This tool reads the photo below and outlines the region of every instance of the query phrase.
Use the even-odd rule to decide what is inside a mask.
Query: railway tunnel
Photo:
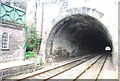
[[[73,15],[65,18],[58,22],[53,28],[50,33],[47,41],[46,52],[46,56],[47,62],[49,62],[51,61],[47,59],[51,58],[54,62],[62,61],[68,59],[85,55],[92,54],[110,54],[113,50],[112,42],[111,40],[111,36],[109,32],[105,26],[97,19],[91,16],[87,15],[77,14],[78,15]]]

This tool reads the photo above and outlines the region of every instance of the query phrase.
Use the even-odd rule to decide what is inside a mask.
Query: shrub
[[[31,51],[27,51],[29,52],[26,52],[26,56],[24,57],[28,58],[35,57],[35,53]]]

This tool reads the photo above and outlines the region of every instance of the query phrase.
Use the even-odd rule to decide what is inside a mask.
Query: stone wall
[[[18,27],[6,24],[4,24],[0,23],[0,62],[4,62],[18,60],[22,60],[24,57],[24,49],[23,44],[25,44],[24,39],[25,39],[24,34],[24,30],[25,32],[24,28],[22,28],[18,26]],[[6,50],[2,50],[2,35],[3,33],[7,33],[9,37],[9,43],[8,47],[10,47]]]
[[[45,59],[51,58],[56,61],[60,61],[76,57],[81,56],[88,54],[97,54],[97,55],[101,53],[106,53],[105,48],[107,45],[111,47],[111,51],[112,49],[112,44],[110,36],[109,36],[110,34],[106,28],[101,22],[96,19],[92,17],[87,15],[83,15],[77,14],[78,15],[73,15],[69,17],[65,18],[58,23],[57,24],[52,30],[49,36],[47,43],[46,56],[49,56],[48,53],[51,55]],[[49,60],[48,62],[50,62]]]
[[[30,63],[32,64],[20,65],[22,66],[11,67],[3,69],[0,69],[0,79],[5,79],[14,78],[16,76],[20,76],[18,75],[30,73],[34,71],[35,71],[35,63]]]
[[[52,54],[51,52],[46,53],[46,50],[50,50],[51,47],[46,46],[47,40],[51,31],[56,24],[63,19],[69,16],[79,14],[86,14],[91,16],[94,17],[99,20],[104,24],[106,28],[110,33],[113,45],[113,61],[115,57],[116,59],[118,55],[117,49],[118,43],[118,16],[117,10],[118,12],[118,0],[109,0],[105,1],[105,0],[100,1],[96,0],[67,0],[57,0],[56,2],[52,3],[52,1],[52,0],[50,0],[51,1],[50,3],[49,1],[49,0],[48,0],[44,1],[44,5],[40,4],[43,3],[43,2],[39,1],[41,2],[36,11],[37,11],[37,25],[36,23],[38,33],[41,33],[42,30],[42,37],[41,50],[40,52],[43,57],[43,61],[46,62],[45,59],[50,57],[51,60]],[[35,9],[32,9],[34,4],[34,2],[30,2],[33,0],[31,0],[27,2],[30,4],[27,10],[30,12],[34,12]],[[32,18],[31,16],[33,13],[27,15],[27,18]],[[30,21],[33,21],[34,17],[33,19],[28,19],[30,24],[31,23]],[[67,1],[67,5],[61,4],[65,2],[66,4],[66,1]],[[111,12],[115,12],[113,13],[111,15]],[[42,21],[42,17],[43,19],[45,21]],[[43,15],[41,14],[44,13]],[[48,49],[45,48],[47,47]]]
[[[118,29],[116,28],[118,27],[117,25],[117,4],[116,2],[118,1],[106,1],[104,4],[101,0],[100,2],[96,1],[90,0],[90,3],[89,1],[83,2],[81,2],[78,0],[71,2],[73,1],[68,0],[68,4],[67,9],[64,9],[60,14],[59,9],[61,8],[57,6],[59,5],[50,4],[52,5],[44,5],[44,16],[43,14],[44,19],[43,24],[43,26],[42,28],[41,25],[42,20],[41,19],[42,15],[39,15],[42,13],[42,8],[41,4],[38,8],[39,11],[36,12],[39,14],[37,17],[38,18],[37,27],[38,31],[40,31],[43,27],[42,31],[42,39],[41,50],[40,52],[43,56],[43,60],[45,60],[45,59],[50,57],[51,58],[52,56],[50,52],[46,53],[46,50],[48,50],[51,48],[46,45],[48,37],[49,37],[51,31],[59,21],[63,20],[63,19],[72,15],[81,14],[86,14],[91,16],[97,19],[102,23],[103,23],[103,26],[104,24],[106,28],[109,32],[112,40],[114,50],[113,51],[113,55],[118,55],[116,50],[117,50],[117,35],[118,37],[117,32]],[[116,13],[112,14],[109,14],[112,12],[116,12]],[[54,11],[53,13],[51,10],[51,9]],[[57,42],[60,41],[59,38]],[[66,45],[68,43],[67,41]],[[101,16],[102,13],[102,18]],[[64,36],[63,34],[62,37]],[[55,42],[53,45],[54,46]],[[52,52],[54,52],[53,50]],[[79,4],[76,4],[77,3]],[[51,14],[48,14],[49,13]],[[113,57],[114,59],[114,56]]]

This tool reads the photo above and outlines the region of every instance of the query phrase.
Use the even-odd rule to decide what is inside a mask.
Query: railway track
[[[85,57],[83,57],[81,58],[68,63],[58,66],[53,68],[39,73],[25,77],[17,80],[18,81],[23,81],[27,79],[27,80],[34,79],[41,79],[45,81],[46,81],[52,78],[64,73],[65,72],[69,71],[69,70],[78,66],[86,62],[87,61],[88,61],[94,57],[97,57],[99,55],[89,55]],[[100,55],[99,57],[101,57]]]
[[[108,55],[105,56],[103,57],[103,56],[100,57],[96,61],[91,64],[83,71],[73,81],[79,81],[80,79],[86,79],[86,77],[88,77],[88,76],[86,76],[86,74],[89,75],[90,72],[89,70],[91,69],[91,71],[96,73],[92,73],[93,75],[90,76],[91,78],[88,79],[95,79],[93,81],[98,81],[98,78],[104,66],[105,62],[106,62]],[[99,64],[101,62],[102,63],[101,66],[99,66],[100,68],[98,68],[96,69],[96,72],[93,70],[93,67],[95,67],[95,65],[97,63]],[[89,72],[87,72],[88,70]],[[81,77],[83,77],[81,78]],[[91,68],[92,68],[92,69]],[[95,69],[95,68],[94,69]],[[86,72],[86,73],[85,73]]]

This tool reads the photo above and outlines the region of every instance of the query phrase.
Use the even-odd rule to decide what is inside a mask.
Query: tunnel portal
[[[97,19],[88,15],[84,15],[78,14],[77,15],[73,15],[65,18],[58,22],[53,28],[50,33],[47,41],[46,52],[46,60],[49,56],[51,58],[55,61],[61,61],[70,58],[72,58],[89,54],[102,54],[108,52],[111,53],[113,48],[111,38],[109,32],[103,24]],[[111,50],[107,51],[105,49],[108,45],[110,48],[110,49]]]

